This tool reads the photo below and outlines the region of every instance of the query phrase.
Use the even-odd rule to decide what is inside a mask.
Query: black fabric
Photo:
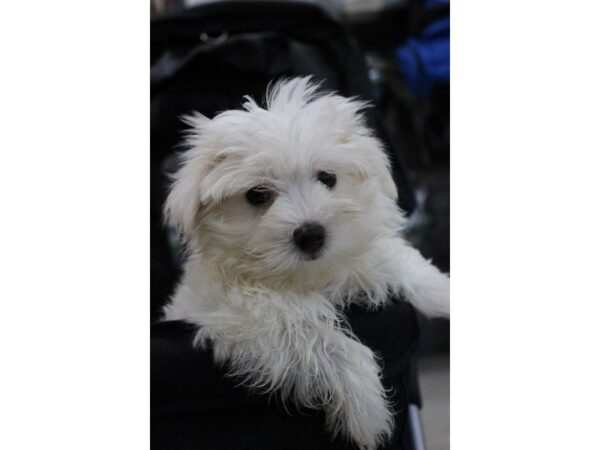
[[[291,405],[283,405],[273,397],[250,393],[235,380],[226,376],[226,368],[219,368],[214,364],[210,350],[196,350],[191,346],[195,328],[183,322],[156,322],[151,329],[151,444],[153,450],[242,450],[259,449],[264,450],[351,449],[355,447],[339,439],[333,441],[324,429],[324,418],[320,412],[295,410]],[[414,352],[418,336],[414,310],[407,303],[399,302],[378,311],[367,311],[352,307],[348,312],[349,323],[360,340],[378,353],[382,359],[384,385],[392,389],[396,415],[396,431],[391,441],[382,450],[406,450],[410,448],[406,426],[410,358]]]
[[[208,4],[167,17],[156,18],[151,25],[151,272],[152,317],[156,319],[179,274],[179,265],[173,257],[161,219],[167,184],[166,169],[184,130],[180,116],[195,110],[211,117],[223,110],[239,107],[246,93],[262,100],[267,85],[271,80],[283,77],[313,75],[327,89],[334,89],[346,96],[356,96],[372,101],[372,92],[362,55],[345,29],[335,17],[316,5],[299,2],[253,1],[227,1]],[[384,142],[391,156],[395,180],[399,189],[399,205],[409,213],[414,207],[413,193],[404,170],[401,155],[390,138],[376,109],[371,107],[366,113],[370,125]]]

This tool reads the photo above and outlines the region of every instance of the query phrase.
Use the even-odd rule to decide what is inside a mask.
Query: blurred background
[[[449,151],[449,78],[450,66],[449,43],[450,31],[448,0],[332,0],[314,2],[325,8],[342,23],[357,44],[366,68],[374,102],[396,148],[408,182],[410,221],[405,234],[419,250],[445,272],[450,272],[449,243]],[[420,317],[421,339],[418,355],[417,369],[422,399],[422,416],[427,448],[433,450],[449,449],[449,322],[445,320],[427,320]],[[151,0],[152,18],[168,16],[199,5],[216,2],[199,0]],[[152,286],[153,295],[165,296],[160,287]],[[200,39],[223,39],[222,33],[215,36],[200,36]]]

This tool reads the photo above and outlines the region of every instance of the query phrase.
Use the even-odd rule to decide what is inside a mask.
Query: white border
[[[0,31],[0,89],[2,230],[0,234],[2,319],[0,327],[0,411],[1,416],[0,449],[149,449],[149,223],[149,6],[147,2],[11,2],[2,7]]]

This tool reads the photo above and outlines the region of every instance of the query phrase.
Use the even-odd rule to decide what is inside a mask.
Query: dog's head
[[[332,94],[320,94],[317,86],[306,77],[279,82],[268,91],[266,109],[247,97],[242,109],[223,112],[212,119],[196,114],[184,118],[190,128],[181,166],[177,172],[165,207],[166,218],[180,233],[192,254],[199,254],[218,265],[223,274],[236,280],[283,287],[335,286],[362,269],[374,240],[398,232],[402,217],[395,204],[397,190],[390,174],[389,162],[380,142],[370,132],[361,113],[364,103]]]

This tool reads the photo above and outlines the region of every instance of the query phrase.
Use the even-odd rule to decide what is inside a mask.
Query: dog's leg
[[[441,273],[431,262],[427,260],[414,248],[400,238],[395,238],[385,242],[384,248],[388,283],[394,293],[401,294],[418,309],[428,316],[433,317],[450,317],[450,291],[448,275]]]
[[[359,448],[366,450],[373,450],[390,437],[393,429],[393,415],[378,374],[380,370],[370,349],[361,343],[346,335],[339,333],[337,350],[329,352],[329,356],[335,367],[335,373],[330,381],[331,391],[331,399],[325,406],[328,428],[335,434],[339,433],[343,436],[348,437],[356,443]]]
[[[362,450],[373,450],[392,432],[393,418],[379,375],[380,371],[372,351],[341,327],[336,311],[326,299],[316,295],[312,297],[299,296],[292,301],[271,298],[260,302],[255,298],[247,299],[243,308],[222,308],[213,322],[208,315],[203,318],[204,326],[199,329],[197,339],[201,342],[211,341],[216,361],[225,365],[233,376],[244,381],[247,387],[265,393],[274,393],[291,400],[300,407],[323,408],[327,418],[327,428],[334,434],[339,434],[354,441]]]

